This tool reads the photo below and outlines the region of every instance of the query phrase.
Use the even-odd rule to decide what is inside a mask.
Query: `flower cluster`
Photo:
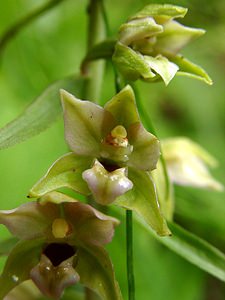
[[[168,4],[150,4],[133,16],[125,23],[120,28],[118,41],[115,47],[115,51],[113,56],[113,60],[118,69],[127,80],[134,80],[141,79],[149,82],[162,79],[167,85],[176,74],[186,75],[192,77],[202,80],[211,85],[212,83],[211,79],[203,69],[183,57],[179,53],[181,49],[194,40],[206,32],[201,29],[191,28],[183,25],[173,19],[184,17],[188,10],[182,7]]]

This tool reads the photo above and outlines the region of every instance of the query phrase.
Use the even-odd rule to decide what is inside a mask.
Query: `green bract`
[[[106,104],[104,108],[88,101],[83,101],[76,98],[64,90],[61,91],[64,114],[65,130],[66,141],[73,152],[65,155],[57,160],[42,179],[31,189],[29,197],[39,197],[50,191],[62,187],[69,187],[81,194],[88,195],[92,193],[96,201],[103,205],[109,204],[113,202],[120,206],[134,210],[160,235],[168,235],[170,232],[161,213],[155,191],[154,183],[151,178],[150,171],[155,169],[160,153],[159,142],[155,136],[145,130],[140,120],[136,106],[133,90],[130,86],[126,86]],[[146,193],[142,192],[146,189]]]
[[[113,60],[119,70],[127,80],[133,80],[142,79],[146,81],[155,81],[161,79],[168,84],[176,74],[181,74],[200,79],[211,85],[213,83],[207,73],[200,67],[185,59],[179,53],[182,48],[195,39],[204,34],[204,30],[184,26],[174,20],[175,18],[184,17],[187,12],[187,8],[166,4],[162,5],[158,4],[152,4],[147,6],[137,14],[129,18],[128,22],[124,23],[120,28],[118,41],[116,44]]]
[[[52,192],[42,197],[40,201],[27,203],[16,209],[5,211],[0,211],[0,223],[5,225],[13,235],[21,240],[17,243],[11,251],[0,279],[0,297],[1,299],[6,295],[15,287],[26,280],[31,278],[44,295],[58,300],[66,287],[75,284],[79,281],[84,285],[93,290],[103,299],[112,300],[121,300],[122,298],[118,285],[115,279],[113,268],[109,257],[103,246],[111,241],[114,233],[114,228],[119,222],[114,218],[105,215],[90,206],[77,201],[60,193]]]

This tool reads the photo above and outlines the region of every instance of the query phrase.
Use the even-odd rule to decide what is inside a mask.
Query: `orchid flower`
[[[65,155],[60,158],[51,166],[46,175],[37,182],[31,190],[29,194],[30,197],[39,197],[50,191],[63,187],[68,187],[79,193],[86,195],[92,194],[97,203],[103,205],[107,205],[112,203],[135,211],[160,235],[169,235],[170,233],[160,209],[150,172],[155,168],[160,154],[159,142],[154,135],[146,131],[141,122],[138,113],[132,88],[127,86],[105,104],[104,108],[89,101],[83,101],[78,99],[64,90],[61,91],[64,114],[65,132],[65,138],[72,152]]]
[[[112,264],[104,246],[111,241],[114,233],[114,227],[120,223],[117,219],[107,216],[88,205],[75,200],[70,197],[58,192],[51,192],[40,198],[38,201],[26,203],[15,209],[4,211],[0,211],[0,223],[6,226],[11,233],[19,239],[19,241],[10,252],[4,270],[0,277],[0,299],[4,297],[14,288],[25,281],[31,279],[43,294],[54,299],[60,299],[65,288],[79,282],[97,293],[102,299],[113,300],[121,300],[122,298],[119,288],[114,275]]]

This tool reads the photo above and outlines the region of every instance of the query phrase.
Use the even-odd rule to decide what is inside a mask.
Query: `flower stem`
[[[106,35],[106,31],[103,13],[102,12],[102,0],[89,0],[89,4],[87,9],[88,17],[88,22],[89,22],[88,26],[87,47],[87,52],[96,44],[104,39]],[[84,98],[92,101],[98,103],[99,101],[103,78],[105,62],[101,60],[98,60],[93,62],[89,62],[85,67],[84,71],[81,67],[81,72],[86,73],[82,75],[87,75],[88,79],[85,88],[84,94]],[[91,290],[85,287],[85,300],[97,300],[98,298],[95,293]],[[94,206],[94,202],[91,196],[87,200],[90,204]]]
[[[152,122],[151,118],[144,107],[142,101],[141,101],[139,92],[137,88],[134,84],[131,84],[134,90],[136,98],[137,106],[141,116],[142,116],[144,125],[146,128],[148,130],[157,137],[157,133]],[[160,162],[161,160],[164,176],[166,184],[166,199],[169,199],[170,191],[170,185],[168,173],[165,160],[163,154],[162,150],[161,148]]]
[[[132,211],[130,210],[126,210],[126,236],[127,256],[127,269],[128,289],[128,299],[130,300],[134,300],[135,298],[135,285],[133,267],[133,224]]]
[[[87,52],[96,44],[100,42],[105,38],[106,34],[106,30],[105,26],[104,17],[102,13],[102,0],[90,0],[88,5],[87,12],[89,16],[88,32],[87,43]],[[86,85],[85,92],[85,98],[90,99],[94,102],[98,103],[102,84],[104,71],[105,62],[101,60],[96,61],[88,63],[83,71],[89,78]]]

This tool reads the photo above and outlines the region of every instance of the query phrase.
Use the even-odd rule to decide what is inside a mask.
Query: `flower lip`
[[[62,263],[64,261],[68,259],[76,254],[77,250],[75,247],[70,245],[66,243],[50,243],[44,248],[43,253],[51,262],[54,267],[56,267]]]

